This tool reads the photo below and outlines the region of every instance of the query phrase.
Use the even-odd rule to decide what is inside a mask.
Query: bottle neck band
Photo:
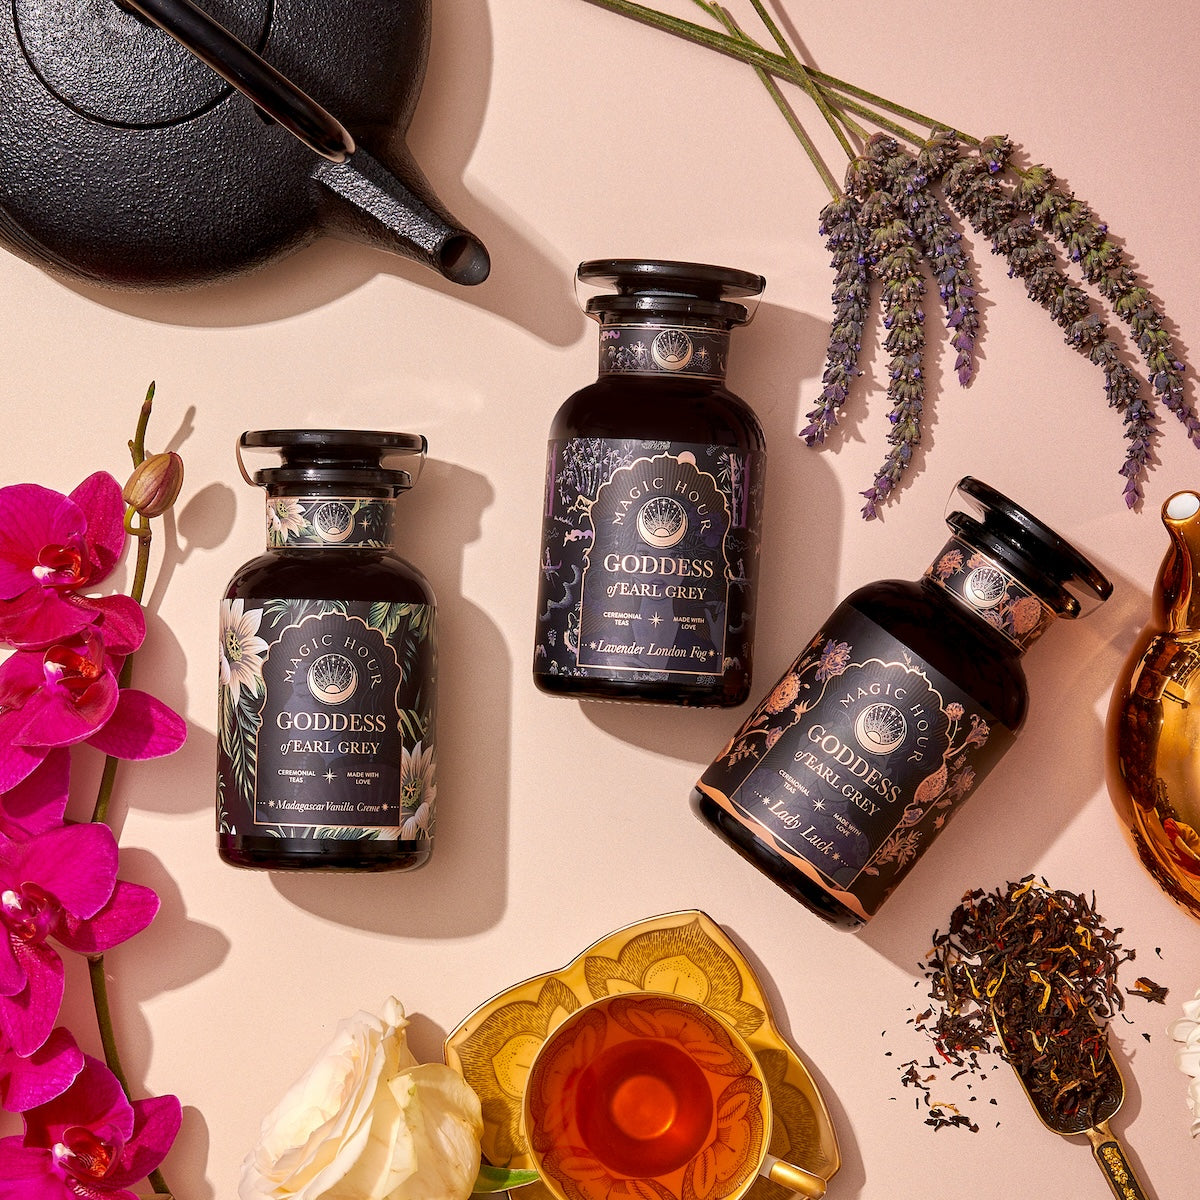
[[[951,538],[924,577],[970,610],[972,614],[991,626],[1022,652],[1042,634],[1055,618],[1055,612],[1003,565],[959,538]]]
[[[267,546],[272,549],[388,549],[392,546],[395,497],[318,495],[313,496],[268,494],[266,502]]]
[[[725,379],[730,337],[730,329],[711,326],[676,324],[661,318],[637,322],[626,318],[602,323],[600,338],[599,375],[650,375],[697,379],[721,382]]]

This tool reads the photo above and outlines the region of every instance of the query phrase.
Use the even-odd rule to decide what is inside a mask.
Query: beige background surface
[[[758,966],[779,1018],[824,1088],[845,1156],[831,1197],[1106,1196],[1086,1145],[1044,1132],[1008,1076],[997,1072],[979,1135],[924,1127],[895,1065],[929,1048],[905,1026],[927,942],[965,890],[1039,871],[1055,885],[1089,891],[1140,954],[1136,967],[1172,988],[1166,1009],[1136,1000],[1115,1027],[1131,1093],[1116,1123],[1160,1200],[1194,1197],[1200,1164],[1165,1024],[1200,985],[1200,924],[1170,904],[1138,866],[1114,821],[1103,780],[1103,725],[1108,693],[1143,619],[1165,539],[1157,511],[1171,491],[1200,482],[1200,453],[1165,421],[1143,512],[1127,513],[1121,499],[1122,423],[1104,402],[1101,378],[976,241],[986,329],[977,383],[960,391],[932,312],[929,425],[913,479],[877,523],[860,521],[858,494],[883,456],[886,421],[879,325],[869,331],[873,362],[830,449],[807,450],[795,436],[819,391],[831,278],[815,219],[827,196],[752,71],[575,0],[438,0],[430,69],[410,144],[444,200],[491,248],[494,275],[478,290],[457,289],[386,255],[328,240],[250,279],[184,295],[122,295],[66,284],[9,255],[0,256],[4,478],[68,488],[97,467],[125,474],[125,446],[147,381],[159,384],[151,443],[183,453],[189,473],[177,516],[158,545],[151,637],[138,665],[140,679],[188,714],[191,741],[177,758],[122,770],[118,804],[125,875],[159,888],[164,909],[152,929],[110,957],[117,1021],[131,1076],[144,1089],[181,1096],[185,1126],[165,1170],[181,1200],[229,1200],[260,1119],[345,1014],[395,993],[414,1017],[413,1044],[428,1059],[468,1010],[514,981],[563,964],[606,931],[660,911],[699,906],[725,928]],[[1018,744],[864,934],[832,932],[752,870],[688,813],[687,791],[744,714],[585,706],[539,695],[529,681],[545,434],[558,403],[595,376],[596,330],[574,308],[571,277],[579,259],[617,254],[694,258],[763,272],[769,291],[755,323],[737,335],[730,382],[760,413],[770,450],[755,696],[767,689],[843,593],[874,578],[917,576],[942,544],[945,499],[958,477],[974,472],[1019,500],[1095,557],[1117,582],[1113,599],[1086,622],[1055,627],[1028,657],[1032,714]],[[217,599],[229,575],[262,547],[261,497],[237,480],[232,443],[243,428],[306,424],[424,431],[433,455],[419,487],[403,501],[402,552],[430,576],[441,602],[443,670],[439,845],[432,865],[412,876],[298,878],[233,870],[217,860],[212,830]],[[946,5],[925,0],[815,4],[777,4],[814,64],[981,135],[1004,130],[1088,200],[1122,240],[1194,352],[1200,168],[1193,144],[1197,11],[1191,3]],[[72,969],[68,1021],[83,1038],[91,1027],[83,972]]]

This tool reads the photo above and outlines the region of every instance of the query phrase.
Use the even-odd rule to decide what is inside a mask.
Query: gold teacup
[[[531,1155],[544,1185],[560,1200],[647,1200],[740,1200],[760,1175],[808,1197],[822,1197],[826,1186],[823,1178],[767,1154],[773,1120],[770,1096],[760,1066],[745,1039],[717,1015],[696,1002],[671,995],[638,991],[606,997],[580,1008],[549,1035],[532,1064],[524,1096],[524,1117]]]

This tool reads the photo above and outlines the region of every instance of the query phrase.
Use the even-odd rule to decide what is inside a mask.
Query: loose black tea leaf
[[[1133,987],[1126,989],[1126,995],[1139,996],[1152,1003],[1164,1004],[1168,993],[1168,989],[1145,977],[1139,977],[1135,982]]]
[[[924,972],[934,1004],[916,1017],[914,1025],[932,1037],[941,1062],[980,1076],[986,1069],[980,1057],[991,1053],[1009,1057],[1041,1112],[1086,1128],[1093,1108],[1112,1084],[1115,1070],[1107,1049],[1107,1023],[1123,1009],[1126,993],[1162,1003],[1168,991],[1143,976],[1123,994],[1116,979],[1121,966],[1137,954],[1119,943],[1120,928],[1109,928],[1097,912],[1094,897],[1054,889],[1030,876],[990,893],[971,890],[953,912],[946,932],[935,932]],[[914,1062],[904,1083],[928,1091],[933,1078],[919,1075]],[[996,1023],[1005,1031],[1006,1047],[996,1033]]]

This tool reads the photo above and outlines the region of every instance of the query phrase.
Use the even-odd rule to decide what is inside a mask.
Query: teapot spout
[[[1159,627],[1175,633],[1200,631],[1200,494],[1192,491],[1182,491],[1170,497],[1162,507],[1162,520],[1170,538],[1170,545],[1159,572],[1154,599],[1154,618]]]
[[[402,171],[392,172],[359,146],[343,163],[319,159],[312,174],[320,189],[320,208],[327,232],[349,240],[385,249],[427,265],[455,284],[474,285],[485,281],[490,271],[490,256],[481,241],[454,220],[436,199],[419,169],[406,155]]]

